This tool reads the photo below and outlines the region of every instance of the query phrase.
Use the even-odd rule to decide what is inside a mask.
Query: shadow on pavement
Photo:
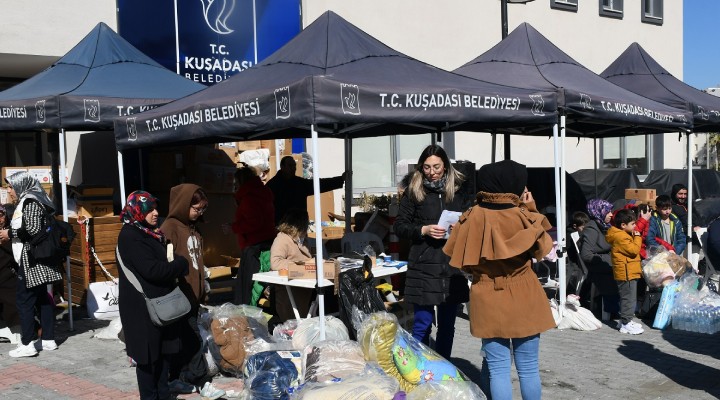
[[[679,349],[699,354],[710,356],[720,360],[720,333],[715,335],[669,329],[662,331],[662,336],[666,341]]]
[[[655,347],[651,344],[645,342],[634,340],[624,340],[623,344],[616,350],[621,354],[631,360],[637,361],[656,369],[657,371],[676,383],[689,389],[704,391],[715,397],[720,397],[720,389],[717,378],[720,374],[720,370],[700,363],[663,352]]]
[[[69,337],[80,335],[93,331],[97,331],[108,326],[111,321],[107,320],[99,320],[88,318],[87,313],[83,307],[73,307],[73,330],[70,329],[69,313],[65,310],[64,310],[56,316],[55,332],[56,340],[61,343],[65,341]]]

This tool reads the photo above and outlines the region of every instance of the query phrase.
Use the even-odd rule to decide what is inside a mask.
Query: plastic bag
[[[438,400],[479,400],[486,399],[486,397],[478,385],[470,381],[463,381],[459,382],[451,381],[444,381],[440,382],[430,382],[420,386],[408,394],[406,400],[423,400],[427,399]]]
[[[670,322],[671,315],[675,300],[676,295],[680,285],[679,285],[678,281],[672,281],[671,283],[664,287],[662,293],[657,312],[652,326],[657,329],[663,329],[667,327]]]
[[[277,340],[292,340],[292,337],[296,329],[297,329],[298,321],[293,319],[287,321],[276,326],[273,330],[273,338]]]
[[[713,334],[720,330],[720,295],[710,290],[706,287],[699,288],[700,278],[693,274],[686,274],[680,281],[678,285],[677,293],[671,315],[672,327],[676,329],[702,333]]]
[[[252,355],[248,358],[244,368],[245,384],[245,391],[249,399],[288,399],[291,388],[297,386],[300,366],[301,353],[298,351],[267,351]]]
[[[356,339],[357,328],[353,324],[353,316],[357,313],[354,309],[358,310],[364,314],[369,314],[380,311],[386,311],[384,302],[380,293],[374,283],[374,277],[371,271],[371,266],[370,259],[366,256],[362,268],[353,268],[342,271],[338,277],[339,281],[340,317],[347,328],[351,339]]]
[[[571,294],[567,296],[566,302],[564,306],[563,315],[562,319],[559,318],[559,306],[554,298],[551,301],[551,309],[558,329],[566,329],[571,328],[577,330],[589,331],[598,329],[602,327],[602,322],[595,317],[590,310],[587,309],[580,306],[579,297]]]
[[[339,382],[323,383],[309,383],[304,385],[295,393],[290,398],[296,400],[315,400],[338,399],[367,400],[392,400],[397,392],[400,390],[398,381],[392,377],[368,368],[364,372]]]
[[[320,341],[320,336],[319,317],[314,317],[299,321],[292,338],[292,343],[295,349],[302,349],[309,345]],[[325,316],[325,340],[349,340],[348,332],[344,324],[336,318],[331,316]]]
[[[325,340],[308,346],[304,349],[302,359],[302,370],[303,374],[302,379],[304,383],[311,382],[320,383],[343,380],[363,372],[367,365],[361,347],[357,342],[348,340]]]
[[[97,333],[93,336],[94,338],[110,340],[119,340],[118,335],[122,329],[122,324],[119,316],[111,321],[108,326],[102,329]]]
[[[657,287],[666,286],[676,278],[682,275],[687,268],[691,268],[691,264],[684,258],[661,247],[653,247],[648,250],[648,258],[643,263],[642,271],[643,276],[650,287]]]

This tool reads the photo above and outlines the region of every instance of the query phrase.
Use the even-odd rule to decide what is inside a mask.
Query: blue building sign
[[[291,40],[301,29],[301,0],[156,0],[149,2],[145,0],[117,0],[119,34],[139,49],[166,67],[192,80],[208,85],[219,82],[256,64]]]

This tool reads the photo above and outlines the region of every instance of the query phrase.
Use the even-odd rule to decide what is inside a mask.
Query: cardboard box
[[[218,148],[210,146],[194,146],[191,151],[192,153],[192,162],[195,164],[207,164],[229,166],[236,167],[236,156],[237,152],[236,149],[224,147],[222,148]]]
[[[288,271],[288,279],[316,279],[316,272],[315,261],[314,259],[303,264],[295,264],[291,265]],[[333,280],[337,277],[336,272],[335,262],[326,260],[323,264],[323,275],[324,279]]]
[[[334,193],[333,191],[328,191],[330,192],[321,193],[320,197],[321,215],[321,221],[330,221],[330,216],[329,218],[328,212],[335,212]],[[310,220],[314,220],[315,216],[314,196],[307,196],[307,207],[308,213]]]
[[[277,157],[271,153],[269,160],[270,169],[268,173],[268,180],[272,178],[276,175],[278,170],[277,167]],[[297,166],[295,173],[296,176],[303,177],[302,159],[302,155],[298,154],[290,154],[296,162]],[[284,156],[279,157],[282,159]]]
[[[239,152],[247,150],[256,150],[262,148],[262,141],[260,140],[256,140],[252,141],[244,141],[236,142],[236,147]]]
[[[113,208],[113,202],[111,201],[101,200],[103,201],[86,201],[77,203],[77,213],[79,216],[94,217],[106,217],[114,215]]]
[[[5,185],[5,179],[9,176],[15,173],[25,171],[25,172],[28,170],[27,167],[2,167],[2,172],[1,170],[2,178],[2,184]]]
[[[292,154],[292,139],[280,139],[281,143],[282,143],[280,151],[280,156]],[[271,157],[276,155],[276,150],[277,144],[276,140],[261,140],[261,148],[269,149]]]
[[[237,142],[228,142],[224,143],[220,143],[216,144],[215,148],[220,151],[223,151],[229,159],[236,163],[237,163],[237,154],[238,156]]]
[[[650,202],[650,201],[654,202],[657,196],[655,189],[625,189],[625,200],[639,200],[645,202]]]
[[[14,202],[12,201],[11,201],[8,189],[3,187],[4,188],[0,188],[0,204],[8,204]]]

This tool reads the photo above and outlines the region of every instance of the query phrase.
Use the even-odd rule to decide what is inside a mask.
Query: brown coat
[[[483,206],[476,205],[462,215],[443,250],[450,256],[450,265],[465,270],[473,275],[470,297],[470,327],[472,335],[481,338],[521,338],[531,336],[555,327],[548,300],[535,274],[531,268],[532,258],[540,259],[549,253],[553,245],[552,240],[546,231],[550,226],[545,217],[536,212],[534,203],[521,204],[516,194],[492,194],[479,192],[478,203],[483,202]]]
[[[312,257],[309,249],[304,245],[300,245],[288,235],[280,231],[272,244],[271,251],[271,270],[289,269],[289,265],[299,262],[303,263]],[[273,296],[276,313],[282,322],[295,318],[286,288],[276,285]],[[291,289],[299,312],[302,317],[306,316],[313,298],[313,289],[293,288]]]

